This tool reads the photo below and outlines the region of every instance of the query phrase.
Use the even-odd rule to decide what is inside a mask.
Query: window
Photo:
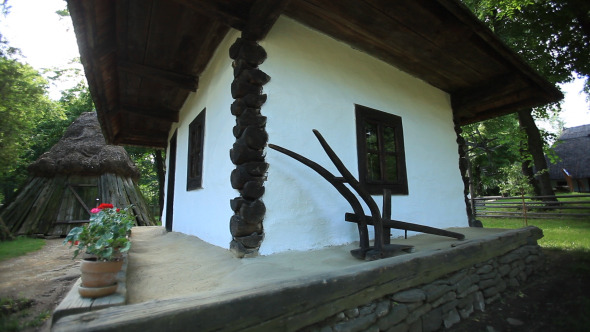
[[[203,154],[204,133],[205,119],[205,113],[206,109],[202,109],[204,110],[193,120],[189,126],[188,162],[187,173],[187,191],[202,188]]]
[[[359,169],[359,181],[372,195],[382,194],[384,189],[390,189],[393,194],[408,195],[403,136],[402,121],[401,117],[362,106],[356,105],[357,146]]]

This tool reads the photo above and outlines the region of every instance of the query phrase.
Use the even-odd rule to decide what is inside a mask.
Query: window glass
[[[359,170],[359,182],[372,194],[382,194],[384,189],[389,189],[394,194],[408,194],[408,190],[406,174],[402,122],[401,117],[388,113],[357,105],[356,110],[357,132],[357,143]]]
[[[368,170],[367,180],[372,181],[377,181],[381,179],[381,170],[380,166],[379,155],[375,153],[368,153],[367,156],[367,172]]]
[[[366,142],[367,150],[370,151],[378,151],[377,125],[370,123],[366,123],[365,127],[366,135]]]
[[[194,120],[193,120],[189,126],[189,139],[188,154],[187,177],[187,190],[192,190],[202,188],[203,158],[204,152],[203,154],[205,123],[205,108]]]
[[[397,182],[398,178],[397,177],[397,163],[396,156],[394,155],[386,155],[385,158],[385,163],[386,167],[385,168],[386,172],[385,177],[385,181],[393,182]]]
[[[387,152],[395,153],[396,149],[395,131],[394,127],[384,126],[383,138],[383,142],[386,153]]]

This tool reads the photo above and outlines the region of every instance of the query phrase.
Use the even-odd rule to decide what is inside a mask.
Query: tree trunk
[[[469,195],[474,199],[474,195],[472,183],[472,179],[470,169],[471,166],[469,162],[468,156],[466,152],[465,141],[461,135],[462,131],[461,127],[456,123],[454,127],[456,135],[456,141],[458,145],[459,164],[459,168],[464,186],[464,198],[466,206],[466,212],[468,220],[468,225],[471,227],[478,226],[477,222],[475,219],[473,206],[472,201],[468,196]]]
[[[164,195],[165,175],[163,155],[161,150],[157,149],[155,152],[155,163],[158,181],[159,186],[158,190],[159,204],[159,216],[161,220],[164,204]]]
[[[534,171],[532,166],[530,160],[526,159],[522,162],[521,166],[522,172],[528,179],[529,184],[533,187],[535,195],[536,196],[541,196],[543,195],[539,186],[539,184],[535,177]]]
[[[537,173],[535,179],[539,187],[541,196],[555,196],[554,192],[551,185],[546,161],[543,150],[543,140],[531,114],[532,110],[530,109],[518,111],[518,115],[520,127],[524,130],[527,136],[528,150],[532,157]],[[549,201],[557,201],[557,198],[542,199]]]

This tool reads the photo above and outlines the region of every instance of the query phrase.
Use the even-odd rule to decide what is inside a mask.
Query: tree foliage
[[[8,41],[4,39],[0,32],[0,152],[0,205],[9,202],[15,197],[17,191],[25,182],[28,176],[27,167],[43,153],[49,150],[63,135],[68,126],[84,112],[94,111],[94,105],[83,73],[73,65],[68,68],[55,68],[44,70],[43,74],[28,65],[21,63],[22,56],[19,49],[11,47]],[[157,161],[161,154],[152,149],[138,148],[133,147],[128,149],[131,158],[139,168],[141,176],[139,185],[149,205],[158,206],[161,192],[161,175],[162,169],[158,170]],[[51,100],[48,96],[49,83],[59,85],[63,81],[79,82],[72,87],[62,91],[60,100]],[[8,0],[0,1],[0,15],[7,15],[9,11]],[[69,16],[69,12],[65,9],[56,12],[62,17]],[[79,58],[72,61],[79,62]]]
[[[463,136],[466,141],[467,147],[467,153],[471,167],[471,174],[475,189],[477,195],[496,195],[500,194],[499,187],[503,180],[501,170],[515,163],[519,163],[521,156],[520,145],[513,143],[522,141],[523,134],[518,127],[518,123],[514,114],[510,114],[502,117],[495,118],[482,122],[472,124],[463,127]]]
[[[158,150],[152,148],[136,147],[131,147],[129,146],[125,148],[130,157],[138,168],[141,175],[141,177],[138,184],[147,204],[151,207],[159,207],[153,211],[151,211],[155,217],[160,216],[160,198],[162,194],[161,187],[163,184],[158,174],[158,169],[157,156]]]
[[[0,156],[0,175],[1,197],[3,201],[9,201],[13,198],[16,191],[24,182],[28,175],[26,168],[43,153],[48,150],[60,139],[67,128],[82,112],[92,111],[94,107],[87,88],[82,78],[77,86],[62,92],[62,97],[57,101],[49,99],[47,91],[48,83],[36,70],[15,60],[0,56],[0,147],[3,152]]]
[[[17,190],[26,180],[28,176],[26,167],[57,142],[71,122],[78,117],[80,113],[94,109],[83,75],[80,71],[72,68],[45,70],[48,79],[44,78],[40,72],[28,65],[21,62],[22,56],[20,50],[12,47],[0,36],[0,151],[0,202],[5,203],[13,199]],[[49,84],[59,84],[64,78],[73,79],[80,82],[75,86],[62,92],[60,100],[51,100],[48,95]],[[6,1],[1,6],[6,10]]]
[[[29,66],[4,56],[0,56],[0,151],[0,175],[4,177],[16,171],[27,163],[26,155],[31,153],[32,141],[36,134],[36,128],[38,124],[48,117],[55,117],[60,115],[54,104],[46,96],[47,82],[39,73]]]
[[[584,0],[463,0],[464,3],[510,47],[515,51],[536,70],[549,81],[555,84],[569,82],[577,76],[586,79],[586,90],[590,91],[588,77],[590,77],[590,1]],[[544,130],[538,130],[532,121],[529,111],[521,111],[518,118],[514,116],[505,117],[511,125],[502,120],[494,119],[462,128],[464,138],[473,145],[470,151],[473,174],[481,176],[478,194],[498,193],[499,178],[504,178],[499,169],[504,169],[512,163],[520,163],[523,171],[533,174],[531,164],[534,159],[537,170],[543,170],[545,162],[543,152],[548,150],[547,142],[556,138]],[[549,105],[534,110],[532,114],[537,119],[554,119],[560,110],[559,105]],[[547,190],[548,174],[537,172],[536,177],[545,181],[531,181],[543,185],[543,189],[537,186],[537,190]],[[487,150],[477,146],[476,137],[487,144]],[[513,146],[501,156],[493,152],[503,150],[508,146]],[[510,126],[512,132],[506,136],[506,126]],[[499,123],[503,123],[503,128],[497,128]],[[540,131],[540,139],[536,131]],[[528,126],[523,125],[528,121]]]
[[[548,80],[554,84],[569,82],[577,75],[586,79],[586,88],[590,74],[590,1],[584,0],[463,0],[463,2],[509,46],[518,53],[535,69]]]

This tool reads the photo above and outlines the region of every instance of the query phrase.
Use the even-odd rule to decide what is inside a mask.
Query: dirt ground
[[[587,331],[590,322],[590,257],[586,254],[575,254],[558,251],[546,251],[547,261],[547,271],[536,275],[529,279],[520,292],[505,296],[502,300],[487,306],[485,312],[476,314],[445,331],[463,332],[482,331],[490,332],[509,331]],[[71,260],[71,253],[62,243],[60,239],[48,240],[46,246],[40,251],[6,261],[0,263],[0,296],[23,297],[34,299],[29,317],[34,317],[43,312],[52,312],[79,276],[78,263]],[[49,331],[49,320],[42,326],[28,331]]]
[[[0,262],[0,298],[20,299],[24,298],[32,300],[23,320],[32,320],[46,313],[45,317],[50,317],[40,327],[30,328],[24,331],[49,331],[51,314],[55,308],[65,296],[73,284],[80,276],[78,260],[72,260],[72,251],[62,244],[63,239],[49,239],[41,250],[23,256]]]

